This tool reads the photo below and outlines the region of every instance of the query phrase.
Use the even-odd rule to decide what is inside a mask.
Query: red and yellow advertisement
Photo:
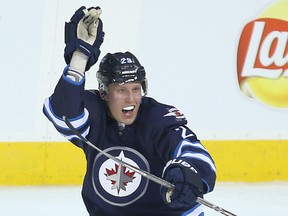
[[[237,57],[237,67],[238,79],[241,91],[248,97],[255,98],[267,105],[277,108],[288,108],[288,50],[287,46],[288,40],[288,1],[279,1],[266,8],[260,16],[249,22],[244,27],[239,41]]]

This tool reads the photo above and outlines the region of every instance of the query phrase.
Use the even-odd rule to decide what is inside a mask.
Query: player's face
[[[137,82],[131,82],[123,85],[120,85],[117,83],[110,84],[108,87],[107,102],[109,108],[112,115],[117,121],[126,124],[124,125],[129,125],[133,123],[136,118],[141,102],[142,95],[142,91],[141,84]]]

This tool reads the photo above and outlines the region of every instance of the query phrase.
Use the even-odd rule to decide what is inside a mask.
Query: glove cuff
[[[177,158],[169,161],[164,168],[162,177],[165,179],[165,176],[168,171],[174,168],[180,168],[184,176],[185,182],[196,187],[199,191],[201,195],[202,194],[204,193],[204,189],[202,180],[199,175],[198,171],[188,162],[186,158]]]

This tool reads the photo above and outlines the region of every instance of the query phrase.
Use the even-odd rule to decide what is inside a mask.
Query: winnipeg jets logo
[[[132,182],[135,177],[135,172],[127,170],[127,168],[126,167],[121,165],[122,164],[115,164],[115,168],[109,169],[106,168],[106,172],[105,174],[107,178],[107,180],[110,180],[112,185],[111,190],[117,189],[118,195],[120,191],[120,189],[126,191],[126,187],[128,183]],[[121,153],[123,156],[123,151]],[[122,158],[121,156],[120,158]]]
[[[101,154],[100,154],[94,159],[92,180],[94,189],[97,195],[107,202],[113,205],[122,206],[128,205],[140,198],[146,191],[148,184],[148,180],[136,172],[112,160]],[[107,152],[117,158],[133,166],[144,170],[149,171],[149,166],[148,162],[145,157],[135,150],[127,147],[122,147],[114,147],[104,150]]]

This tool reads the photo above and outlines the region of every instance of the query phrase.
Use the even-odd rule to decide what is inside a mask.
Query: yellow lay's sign
[[[248,97],[255,98],[272,107],[279,108],[288,108],[288,18],[287,14],[288,8],[288,1],[279,1],[272,5],[265,10],[260,17],[246,24],[244,27],[239,41],[237,57],[237,67],[238,79],[241,91]]]

